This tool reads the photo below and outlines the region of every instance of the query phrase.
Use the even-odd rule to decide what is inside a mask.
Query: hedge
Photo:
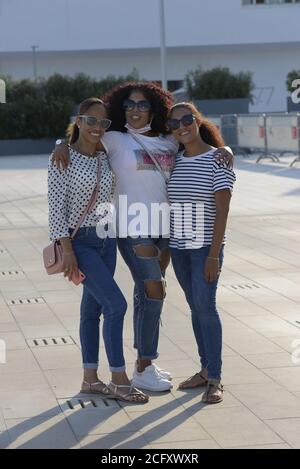
[[[216,67],[210,70],[204,70],[199,66],[198,68],[187,73],[185,79],[186,86],[189,96],[193,99],[203,100],[216,99],[224,99],[249,98],[252,102],[252,92],[254,88],[254,84],[252,80],[252,74],[249,72],[241,72],[237,74],[230,72],[229,68]]]
[[[99,80],[94,79],[84,74],[78,74],[73,78],[56,74],[47,79],[41,79],[37,81],[25,80],[14,81],[6,77],[2,77],[6,83],[6,104],[0,104],[0,139],[35,139],[54,138],[64,135],[70,121],[70,117],[73,113],[76,105],[88,97],[95,96],[99,97],[116,85],[125,81],[138,80],[137,70],[128,75],[116,77],[111,75]]]

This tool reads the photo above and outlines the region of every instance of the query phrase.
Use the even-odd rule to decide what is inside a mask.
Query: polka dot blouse
[[[89,201],[96,185],[97,180],[98,160],[101,162],[101,170],[100,189],[97,203],[91,212],[86,217],[81,226],[86,227],[96,226],[102,216],[97,213],[97,205],[104,203],[108,203],[112,201],[114,188],[114,177],[112,172],[105,152],[100,152],[94,157],[89,157],[81,154],[70,148],[70,166],[65,170],[63,169],[59,170],[56,165],[52,165],[52,154],[50,157],[48,167],[48,193],[50,239],[53,240],[69,236],[69,228],[75,228]]]

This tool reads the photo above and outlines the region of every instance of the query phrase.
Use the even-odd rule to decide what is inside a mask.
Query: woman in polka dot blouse
[[[79,113],[73,126],[70,142],[70,166],[66,169],[61,169],[52,164],[52,154],[49,160],[48,176],[49,223],[51,240],[59,240],[63,248],[64,276],[70,280],[81,271],[85,276],[83,283],[83,295],[81,303],[80,335],[84,373],[81,392],[99,394],[108,398],[114,398],[141,404],[148,401],[148,396],[132,386],[126,374],[123,350],[123,322],[127,307],[126,301],[113,277],[116,264],[116,238],[97,236],[96,227],[101,218],[99,204],[110,204],[113,191],[113,175],[106,154],[102,151],[97,150],[98,143],[111,122],[107,117],[106,107],[100,99],[90,98],[81,103]],[[103,334],[107,357],[112,375],[111,381],[107,387],[98,377],[99,333],[100,315],[103,315]],[[70,239],[70,235],[76,226],[90,199],[97,182],[98,165],[101,167],[100,189],[95,207],[85,218],[73,240]]]

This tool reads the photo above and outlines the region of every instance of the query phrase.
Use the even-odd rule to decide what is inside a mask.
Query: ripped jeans
[[[128,238],[118,238],[118,248],[125,262],[130,270],[135,284],[134,293],[134,314],[133,318],[134,334],[134,348],[138,350],[138,358],[152,360],[158,358],[158,347],[160,318],[163,306],[165,295],[165,272],[161,270],[159,261],[162,251],[168,249],[169,239],[165,238],[138,237],[136,238],[126,237]],[[154,285],[161,289],[161,294],[157,295],[149,293],[148,287]],[[148,251],[147,254],[140,251],[145,247]]]

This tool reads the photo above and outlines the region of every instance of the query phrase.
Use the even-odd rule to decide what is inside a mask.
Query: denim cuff
[[[121,372],[126,370],[125,364],[124,366],[118,367],[111,367],[111,366],[109,367],[111,372]]]
[[[143,355],[138,355],[138,359],[139,358],[143,360],[154,360],[158,358],[159,356],[159,355],[157,352],[156,354],[151,356]]]
[[[214,378],[208,377],[208,384],[212,384],[217,385],[221,383],[221,377],[217,378]]]
[[[98,367],[98,363],[83,363],[83,368],[86,369],[96,369],[97,371]]]

